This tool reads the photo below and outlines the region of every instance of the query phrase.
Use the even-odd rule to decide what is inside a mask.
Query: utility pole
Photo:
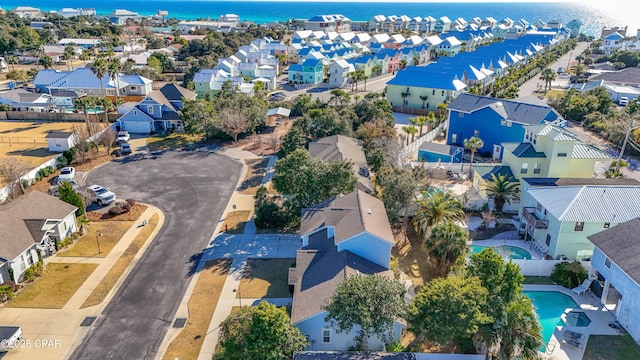
[[[620,165],[624,151],[628,142],[631,131],[634,129],[635,124],[635,120],[632,120],[628,127],[624,140],[616,161],[616,165],[615,169],[617,174],[619,171],[621,166]]]

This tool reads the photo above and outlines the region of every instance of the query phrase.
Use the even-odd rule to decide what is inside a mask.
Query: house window
[[[528,172],[528,163],[524,163],[521,165],[521,169],[520,173],[523,174],[527,174]]]
[[[548,246],[550,246],[551,238],[550,234],[547,234],[546,237],[545,244]]]
[[[574,227],[574,231],[583,231],[584,227],[584,222],[576,222]]]
[[[441,96],[444,96],[445,95],[445,91],[444,90],[441,92]]]
[[[32,257],[30,253],[29,253],[26,258],[27,258],[27,262],[28,266],[34,265],[33,264],[34,262]]]
[[[611,260],[609,258],[605,258],[604,262],[604,266],[608,269],[612,268],[611,267]]]
[[[478,137],[479,135],[479,130],[474,130],[474,137]]]
[[[153,114],[153,106],[148,106],[147,109],[148,114]]]
[[[537,140],[537,135],[534,135],[533,138],[533,144],[536,144]]]
[[[55,139],[55,146],[57,147],[61,147],[62,145],[60,140],[59,139]]]
[[[131,91],[137,91],[137,87],[136,86],[132,86],[130,87]]]
[[[457,143],[457,134],[453,133],[455,134],[452,134],[451,138],[451,142],[453,143]]]
[[[137,116],[137,110],[134,110],[134,116]]]
[[[560,157],[567,157],[567,153],[558,153],[557,156]]]
[[[541,163],[535,163],[534,168],[534,174],[540,174],[541,172]]]
[[[538,202],[537,201],[536,207],[537,211],[542,211],[542,205]]]
[[[458,113],[460,118],[464,117],[464,113],[460,112]]]
[[[410,88],[408,86],[406,89],[407,94],[408,93],[410,92]]]
[[[432,95],[435,95],[435,90],[432,90]]]
[[[322,342],[325,343],[330,343],[331,341],[331,333],[330,329],[323,329],[322,332]]]
[[[67,223],[65,222],[62,223],[63,227],[63,231],[66,231],[67,229]]]
[[[609,222],[605,222],[604,224],[604,228],[610,228],[610,223]]]

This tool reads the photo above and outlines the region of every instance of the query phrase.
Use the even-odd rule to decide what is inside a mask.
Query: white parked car
[[[23,335],[22,329],[20,327],[12,326],[0,326],[0,353],[7,352],[14,347],[18,347],[19,342]]]
[[[76,172],[75,168],[73,167],[64,167],[65,168],[62,168],[59,177],[58,175],[58,180],[59,182],[70,181],[74,180]]]
[[[116,141],[119,142],[128,142],[130,139],[130,134],[127,132],[129,131],[119,131],[117,134]]]
[[[116,195],[107,188],[103,187],[99,185],[94,185],[87,187],[87,190],[90,195],[95,198],[95,200],[98,204],[102,206],[107,205],[115,201]]]

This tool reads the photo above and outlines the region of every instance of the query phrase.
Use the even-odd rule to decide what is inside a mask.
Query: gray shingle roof
[[[344,281],[348,276],[363,274],[379,274],[393,279],[393,272],[382,267],[347,250],[338,252],[331,239],[326,239],[326,232],[323,231],[311,241],[308,246],[297,251],[296,266],[290,273],[291,278],[295,279],[291,318],[292,323],[294,324],[323,312],[324,307],[340,282]]]
[[[350,161],[353,165],[353,169],[357,179],[359,189],[369,192],[373,192],[373,186],[371,181],[365,154],[362,147],[356,139],[340,135],[335,135],[322,138],[309,144],[309,152],[312,158],[321,160],[327,162],[336,160],[343,161]]]
[[[640,219],[636,218],[587,237],[588,239],[606,255],[610,259],[640,286],[640,237],[637,235],[640,234]]]
[[[448,107],[451,110],[467,113],[471,113],[487,107],[490,107],[504,118],[519,123],[536,125],[540,124],[549,113],[554,111],[551,107],[513,100],[499,99],[487,97],[468,94],[461,94],[452,101]]]
[[[50,139],[67,139],[73,135],[73,133],[71,132],[54,131],[50,131],[45,137],[45,138]]]
[[[636,85],[640,85],[640,68],[634,67],[630,67],[618,71],[612,72],[608,72],[597,75],[592,77],[592,80],[603,80],[609,82],[620,84],[625,84],[631,86]]]
[[[182,101],[182,97],[188,100],[192,100],[196,98],[197,94],[194,92],[178,85],[171,83],[169,83],[160,88],[160,92],[164,95],[164,97],[170,101]]]
[[[29,247],[33,245],[34,241],[40,241],[42,237],[37,238],[39,233],[37,221],[40,221],[40,230],[47,219],[63,219],[71,213],[75,211],[76,207],[60,200],[57,198],[38,191],[31,191],[25,195],[5,205],[0,206],[0,248],[0,257],[8,260],[12,260]]]
[[[335,245],[365,231],[385,241],[395,244],[387,214],[382,201],[360,190],[345,195],[337,195],[311,207],[302,210],[300,231],[300,235],[304,236],[324,227],[331,226],[335,228]]]
[[[620,186],[586,185],[584,186],[563,186],[544,188],[535,188],[527,190],[532,197],[557,219],[561,221],[590,222],[614,222],[619,223],[628,221],[640,216],[640,186]]]

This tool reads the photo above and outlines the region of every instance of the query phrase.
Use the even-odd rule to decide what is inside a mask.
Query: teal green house
[[[289,66],[288,73],[288,82],[295,84],[318,84],[323,82],[324,76],[324,70],[323,65],[321,61],[316,59],[307,59],[301,64],[293,64]]]

